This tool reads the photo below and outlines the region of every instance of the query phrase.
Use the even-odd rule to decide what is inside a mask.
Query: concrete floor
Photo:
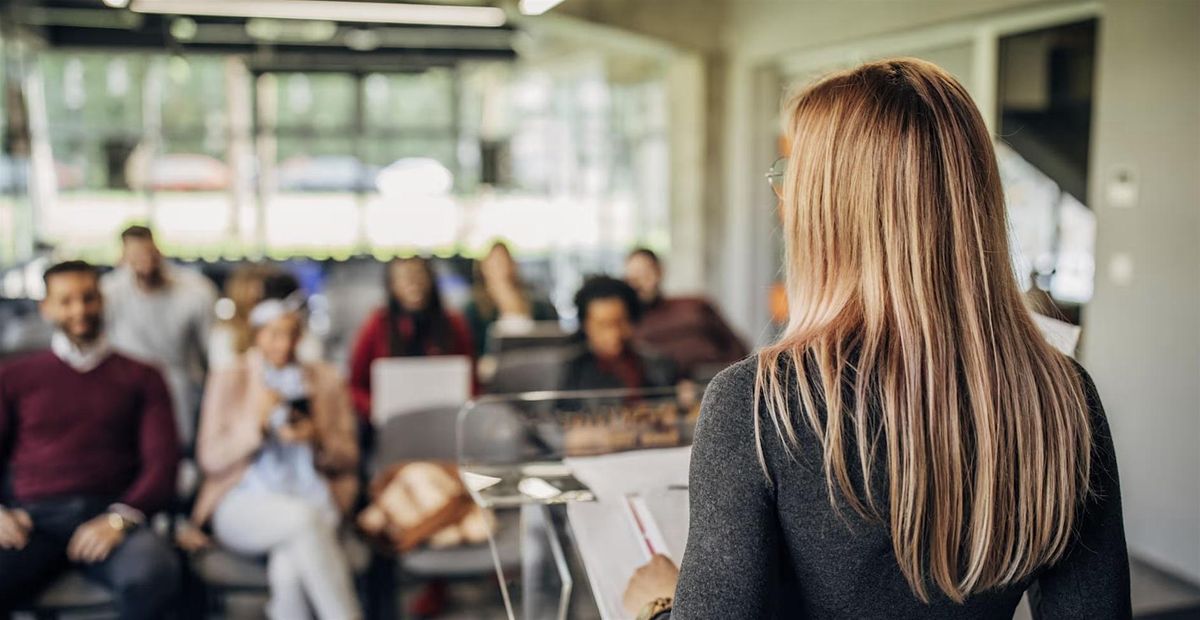
[[[1142,562],[1131,560],[1131,595],[1134,617],[1146,620],[1181,620],[1185,619],[1200,620],[1200,587],[1183,581]],[[1014,620],[1033,620],[1027,601],[1023,601],[1014,616]]]
[[[1200,620],[1200,587],[1183,581],[1141,562],[1134,561],[1131,566],[1132,592],[1134,616],[1142,620]],[[504,608],[494,579],[454,583],[450,588],[450,602],[446,612],[437,618],[444,620],[501,620],[505,618]],[[259,620],[266,617],[261,612],[266,599],[258,596],[241,596],[229,601],[227,618],[234,620]],[[1022,604],[1013,620],[1032,620],[1026,605]],[[574,615],[573,620],[593,619],[596,614],[585,612]],[[83,620],[89,616],[64,616],[64,620]],[[401,594],[402,600],[412,592],[407,591]]]
[[[1200,620],[1200,587],[1185,582],[1141,562],[1134,561],[1131,566],[1131,583],[1134,617],[1145,620]],[[451,592],[451,605],[447,612],[437,618],[448,620],[500,620],[505,618],[504,609],[494,582],[488,581],[469,582],[453,585]],[[262,600],[251,602],[257,606],[247,610],[249,615],[240,615],[235,617],[257,620],[261,617]],[[1014,620],[1032,620],[1028,606],[1023,603],[1014,616]],[[574,616],[572,620],[582,620],[594,618],[596,614],[584,612]]]

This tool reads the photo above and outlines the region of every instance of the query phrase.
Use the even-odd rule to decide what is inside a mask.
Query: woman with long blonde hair
[[[1003,195],[988,131],[964,87],[946,72],[924,60],[898,59],[873,63],[829,76],[788,101],[785,131],[792,147],[780,190],[790,318],[781,340],[718,376],[708,388],[692,453],[690,533],[676,588],[672,564],[660,556],[634,575],[625,600],[630,612],[646,618],[1010,618],[1027,589],[1038,616],[1060,618],[1129,618],[1129,578],[1116,465],[1109,429],[1095,387],[1084,370],[1048,344],[1035,326],[1010,266]]]

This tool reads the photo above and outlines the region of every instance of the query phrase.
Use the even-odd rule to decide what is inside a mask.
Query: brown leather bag
[[[406,553],[426,543],[436,547],[452,546],[466,542],[480,542],[485,541],[494,521],[490,515],[476,506],[458,476],[457,468],[451,462],[413,461],[395,464],[375,477],[370,486],[371,503],[360,513],[357,521],[360,529],[370,538],[397,552]]]

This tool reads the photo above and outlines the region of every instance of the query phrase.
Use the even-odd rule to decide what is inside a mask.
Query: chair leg
[[[211,608],[209,595],[205,583],[193,572],[185,567],[182,590],[179,598],[180,600],[181,620],[207,620]]]
[[[366,582],[365,615],[369,620],[399,620],[402,612],[397,604],[397,592],[398,592],[396,559],[383,554],[373,553],[365,578]]]

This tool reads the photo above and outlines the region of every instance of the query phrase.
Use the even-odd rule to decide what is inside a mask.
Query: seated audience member
[[[485,257],[476,263],[471,299],[464,311],[472,332],[477,356],[489,353],[488,331],[494,325],[517,328],[527,327],[536,321],[553,321],[558,319],[557,312],[549,300],[535,297],[521,280],[517,264],[504,242],[496,242]]]
[[[211,374],[204,397],[197,453],[205,477],[192,518],[194,525],[210,521],[217,542],[238,553],[267,556],[271,599],[267,610],[271,618],[290,619],[311,617],[309,603],[319,619],[361,618],[348,562],[339,543],[338,532],[342,519],[356,498],[359,451],[355,437],[355,419],[344,382],[334,368],[324,363],[300,363],[295,355],[305,321],[290,302],[267,299],[249,314],[255,344],[235,365]]]
[[[190,445],[195,431],[196,397],[203,378],[197,372],[207,361],[206,347],[215,315],[216,289],[209,280],[197,272],[172,266],[162,255],[149,228],[132,225],[121,234],[123,252],[121,262],[117,269],[103,277],[102,286],[105,299],[107,330],[112,345],[116,350],[161,369],[172,394],[178,430],[184,445]]]
[[[370,316],[359,331],[350,359],[350,383],[356,410],[364,421],[369,421],[371,413],[371,365],[379,358],[451,355],[471,356],[474,350],[469,330],[462,316],[444,309],[430,261],[420,257],[393,259],[388,265],[386,273],[387,303]]]
[[[285,299],[297,294],[300,289],[299,283],[294,276],[273,265],[256,263],[242,264],[234,269],[226,281],[224,289],[225,298],[233,302],[233,315],[220,322],[211,330],[208,347],[208,365],[210,371],[232,366],[252,345],[252,331],[248,319],[250,311],[259,303],[267,299]],[[297,358],[302,361],[318,361],[323,358],[321,341],[306,330],[297,350]]]
[[[56,578],[69,565],[112,589],[122,619],[162,619],[176,592],[180,569],[171,548],[145,525],[150,515],[167,507],[174,495],[176,470],[180,456],[171,398],[160,372],[111,350],[103,330],[104,303],[96,270],[82,261],[57,264],[45,273],[46,294],[41,313],[55,328],[50,351],[27,355],[0,368],[0,475],[7,481],[0,511],[0,610],[9,610]]]
[[[578,352],[569,359],[563,371],[559,389],[571,391],[584,390],[651,388],[675,386],[678,378],[673,363],[666,359],[653,356],[638,350],[634,342],[634,334],[640,311],[637,294],[626,282],[606,276],[588,278],[575,296],[580,328],[579,337],[583,344]]]
[[[671,359],[684,376],[691,377],[706,367],[728,365],[741,359],[749,353],[743,342],[735,335],[716,310],[707,300],[697,297],[665,298],[662,293],[663,267],[658,257],[652,250],[641,248],[632,251],[626,261],[625,280],[636,290],[642,305],[642,317],[636,329],[636,341]]]

